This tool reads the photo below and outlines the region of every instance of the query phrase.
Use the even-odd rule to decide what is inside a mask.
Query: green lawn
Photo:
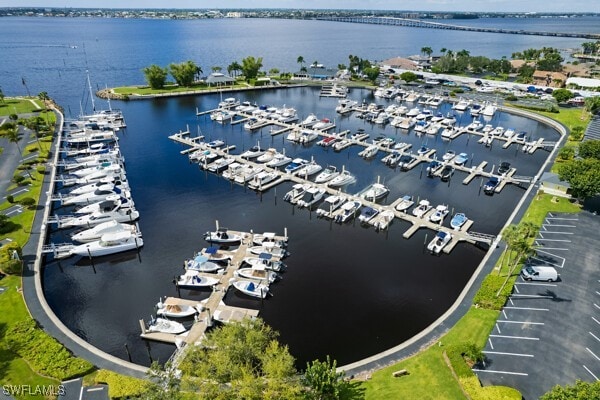
[[[570,129],[574,128],[576,126],[581,126],[586,127],[590,120],[590,113],[583,111],[582,108],[567,108],[559,107],[559,113],[554,113],[538,111],[535,112],[556,120],[560,122]]]
[[[158,94],[173,93],[195,91],[201,92],[210,90],[213,91],[218,89],[217,87],[213,86],[200,85],[188,87],[182,87],[175,85],[168,85],[161,89],[152,89],[147,86],[135,86],[119,87],[112,89],[115,93],[123,95],[147,95]],[[247,88],[247,84],[242,84],[236,83],[233,87],[231,86],[224,87],[223,89],[232,89]]]
[[[29,99],[5,98],[3,103],[0,103],[0,116],[4,116],[14,114],[30,113],[44,108],[42,102],[38,99],[30,98],[38,107],[34,106]]]

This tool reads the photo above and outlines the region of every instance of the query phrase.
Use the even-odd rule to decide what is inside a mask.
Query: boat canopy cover
[[[217,253],[218,251],[218,247],[212,246],[210,247],[208,247],[205,251],[206,254],[210,254],[213,255]]]
[[[201,264],[209,260],[208,259],[208,258],[201,255],[197,255],[194,259],[194,262],[198,264]]]
[[[252,291],[256,290],[255,289],[255,286],[253,282],[249,282],[247,286],[247,290]]]
[[[272,257],[272,255],[268,253],[261,253],[260,252],[259,259],[264,260],[270,260]]]

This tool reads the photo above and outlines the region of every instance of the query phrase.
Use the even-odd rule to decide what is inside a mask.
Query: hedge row
[[[474,298],[473,302],[476,306],[493,310],[501,310],[511,293],[513,287],[512,280],[509,281],[498,296],[495,296],[507,277],[494,274],[489,275],[484,279],[480,288]]]
[[[65,380],[84,375],[92,371],[94,367],[91,363],[83,359],[74,357],[65,347],[38,327],[34,320],[27,320],[17,323],[8,329],[5,335],[5,340],[8,345],[9,349],[15,352],[28,362],[32,369],[41,374],[50,377],[60,380]]]
[[[470,377],[459,377],[459,383],[472,400],[521,400],[522,396],[519,391],[513,388],[502,386],[494,386],[482,387],[477,377],[473,375]]]
[[[109,388],[109,396],[111,399],[136,398],[144,394],[149,389],[149,382],[144,380],[126,376],[107,370],[99,370],[94,379],[97,384],[99,383],[108,384]]]

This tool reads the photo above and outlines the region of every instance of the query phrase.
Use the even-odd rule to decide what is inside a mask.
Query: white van
[[[527,266],[522,269],[521,274],[524,279],[530,281],[530,280],[547,281],[558,281],[558,274],[555,268],[548,266]]]

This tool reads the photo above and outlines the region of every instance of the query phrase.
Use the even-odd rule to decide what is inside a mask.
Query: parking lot
[[[600,217],[586,212],[578,214],[547,214],[536,240],[536,254],[530,258],[531,265],[552,265],[559,273],[558,282],[526,282],[519,276],[513,292],[502,311],[484,349],[486,360],[482,365],[477,365],[474,369],[483,385],[503,385],[517,388],[522,394],[524,399],[536,399],[556,385],[573,384],[576,379],[592,382],[600,379],[600,267],[600,234]]]

